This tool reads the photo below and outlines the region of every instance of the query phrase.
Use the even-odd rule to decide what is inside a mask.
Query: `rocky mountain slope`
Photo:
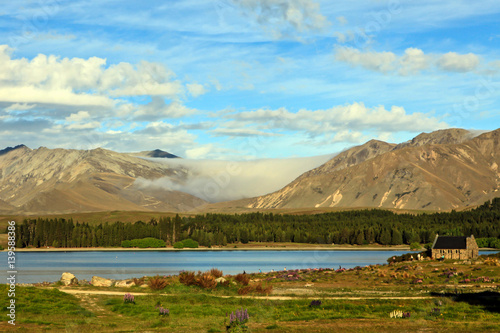
[[[323,165],[304,174],[279,191],[250,200],[245,207],[257,209],[317,207],[369,207],[436,210],[449,210],[477,204],[500,195],[500,148],[499,143],[500,129],[474,137],[470,132],[459,129],[450,129],[429,133],[424,133],[407,142],[397,145],[372,140],[363,145],[344,151]]]
[[[0,150],[0,213],[15,213],[32,214],[122,210],[153,211],[219,211],[234,212],[257,209],[340,208],[370,207],[427,210],[450,210],[480,204],[487,200],[500,195],[500,148],[499,143],[500,129],[474,137],[472,133],[459,129],[449,129],[419,135],[412,140],[397,145],[374,140],[342,152],[318,167],[304,173],[288,185],[275,192],[258,197],[208,205],[205,201],[190,194],[169,189],[182,187],[175,184],[186,183],[200,176],[196,168],[192,169],[182,163],[167,162],[175,155],[159,150],[128,154],[101,149],[87,150],[49,149],[42,147],[34,150],[22,145]]]
[[[123,210],[186,211],[205,203],[203,200],[186,193],[156,188],[139,188],[135,182],[137,178],[154,179],[165,177],[171,177],[178,180],[183,178],[187,171],[178,167],[173,168],[165,164],[103,149],[87,150],[48,149],[43,147],[33,150],[23,145],[0,151],[0,212],[46,213]]]

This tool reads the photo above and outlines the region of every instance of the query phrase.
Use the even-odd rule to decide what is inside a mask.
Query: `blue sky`
[[[480,130],[492,130],[500,127],[500,2],[496,1],[324,1],[305,0],[117,1],[42,0],[9,2],[0,8],[0,138],[3,147],[24,143],[31,147],[90,149],[98,146],[122,152],[161,149],[192,159],[238,159],[300,157],[330,154],[373,138],[393,142],[405,141],[420,133],[452,127]]]

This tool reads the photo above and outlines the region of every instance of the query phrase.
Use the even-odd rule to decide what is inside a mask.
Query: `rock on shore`
[[[73,273],[65,272],[63,273],[62,274],[61,279],[60,281],[66,286],[70,285],[74,285],[78,284],[78,280]]]
[[[96,276],[93,276],[91,282],[91,283],[93,286],[102,287],[110,287],[114,284],[113,280],[108,279]]]

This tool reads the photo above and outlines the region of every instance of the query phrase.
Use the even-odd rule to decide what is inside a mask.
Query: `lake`
[[[16,252],[16,283],[34,283],[46,281],[53,282],[59,280],[63,272],[72,272],[79,280],[85,279],[90,281],[93,275],[114,279],[123,279],[146,276],[158,275],[177,275],[181,270],[194,271],[204,271],[213,268],[218,268],[226,274],[236,274],[245,271],[249,273],[262,271],[267,272],[273,270],[313,268],[348,268],[387,263],[387,258],[407,253],[408,251],[299,251],[216,251],[96,251],[82,252],[78,251],[56,252]],[[0,252],[0,260],[4,268],[0,274],[1,281],[6,281],[7,275],[7,252]],[[480,254],[493,253],[480,251]]]

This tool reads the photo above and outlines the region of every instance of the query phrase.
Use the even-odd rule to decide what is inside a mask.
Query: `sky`
[[[304,157],[331,154],[372,139],[398,143],[408,140],[422,132],[454,127],[478,130],[492,130],[500,127],[500,4],[499,0],[467,1],[362,0],[358,1],[274,0],[186,0],[182,1],[78,0],[22,0],[2,3],[0,14],[0,147],[22,144],[32,147],[90,149],[101,147],[121,152],[161,149],[189,159],[250,160],[260,158]]]

